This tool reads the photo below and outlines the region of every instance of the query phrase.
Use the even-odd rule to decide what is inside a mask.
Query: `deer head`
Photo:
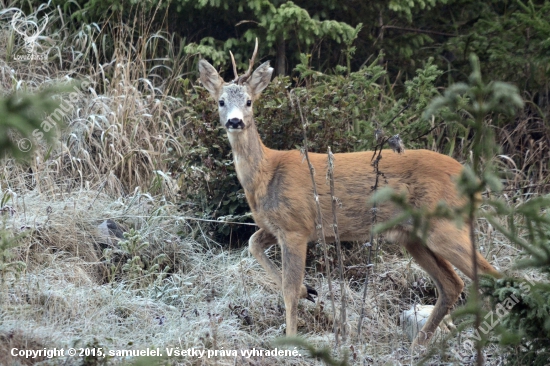
[[[221,123],[228,133],[239,133],[254,125],[253,114],[253,103],[269,83],[273,70],[269,65],[269,61],[262,64],[252,73],[253,64],[257,53],[258,43],[256,38],[256,46],[252,57],[249,62],[249,68],[245,74],[238,76],[235,61],[231,52],[231,56],[235,78],[233,81],[226,83],[219,75],[215,68],[203,58],[199,62],[200,79],[203,85],[210,93],[212,97],[218,101],[218,107]]]
[[[40,35],[45,29],[47,25],[49,19],[47,14],[41,26],[37,23],[39,22],[35,22],[26,18],[20,20],[22,12],[18,12],[13,15],[11,22],[11,25],[14,31],[23,36],[24,41],[25,45],[24,47],[27,53],[33,53],[36,42]]]

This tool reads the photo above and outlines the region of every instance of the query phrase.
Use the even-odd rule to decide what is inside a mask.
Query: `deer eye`
[[[252,103],[251,104],[251,100],[247,100],[246,104],[248,108],[249,107],[250,107]]]
[[[219,104],[222,108],[225,104],[223,100],[220,100],[219,103]]]

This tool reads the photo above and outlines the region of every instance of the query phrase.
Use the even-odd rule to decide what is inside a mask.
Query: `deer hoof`
[[[313,296],[318,296],[318,294],[316,290],[312,287],[306,284],[305,285],[305,286],[307,290],[307,294],[306,299],[315,303],[315,298],[314,300]]]

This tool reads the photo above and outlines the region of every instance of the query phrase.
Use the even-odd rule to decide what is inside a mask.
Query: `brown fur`
[[[307,164],[299,151],[277,151],[265,147],[261,141],[252,116],[252,107],[246,107],[246,100],[255,100],[268,83],[273,69],[266,62],[258,68],[250,78],[241,85],[225,84],[216,71],[209,63],[201,59],[199,66],[202,82],[214,98],[225,101],[225,105],[219,108],[221,123],[227,128],[239,180],[243,187],[256,223],[260,228],[250,239],[249,249],[283,293],[286,310],[286,332],[289,337],[297,333],[297,303],[299,298],[308,298],[310,294],[303,283],[305,267],[307,243],[318,239],[315,227],[316,211],[310,174]],[[405,247],[413,257],[433,278],[440,293],[432,315],[412,344],[426,344],[443,318],[455,303],[463,289],[463,283],[453,269],[452,264],[471,278],[473,275],[468,225],[459,228],[449,221],[433,220],[425,246],[411,235],[411,224],[403,223],[390,231],[387,236]],[[463,166],[450,157],[426,150],[409,150],[401,155],[385,149],[378,167],[384,175],[379,187],[388,186],[406,194],[409,202],[416,207],[434,208],[440,200],[456,207],[465,203],[456,190],[454,180],[461,172]],[[337,213],[338,225],[341,241],[364,241],[369,238],[371,223],[371,206],[368,202],[375,180],[375,174],[371,165],[373,151],[335,154],[334,180],[336,196],[342,204]],[[331,227],[332,211],[329,188],[325,181],[327,166],[327,155],[310,153],[309,158],[315,168],[317,189],[322,210],[324,231],[329,242],[334,239]],[[377,222],[387,221],[399,213],[399,208],[389,203],[378,206]],[[278,268],[265,254],[265,250],[276,243],[280,245],[282,253],[282,275]],[[478,252],[478,268],[482,273],[499,274]],[[235,132],[229,129],[228,119],[234,115],[242,116],[243,129]]]

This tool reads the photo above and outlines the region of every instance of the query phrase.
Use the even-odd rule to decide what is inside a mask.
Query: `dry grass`
[[[218,250],[212,242],[210,251],[205,242],[182,238],[181,231],[188,231],[191,224],[179,218],[176,207],[168,202],[159,202],[141,194],[114,201],[106,195],[89,191],[53,196],[30,191],[19,196],[13,206],[15,213],[4,221],[7,231],[27,233],[19,242],[14,259],[26,262],[26,270],[17,275],[10,273],[4,277],[0,329],[2,337],[12,337],[14,342],[36,342],[43,347],[70,347],[76,343],[81,347],[95,343],[108,349],[178,346],[182,348],[227,349],[273,348],[272,340],[284,335],[284,306],[281,296],[268,281],[264,271],[245,249],[236,251]],[[362,279],[355,263],[359,255],[354,247],[346,250],[349,267],[346,278],[348,322],[350,341],[345,348],[352,346],[357,359],[366,359],[375,364],[392,363],[408,364],[410,360],[407,341],[398,322],[399,313],[414,303],[433,304],[435,297],[433,282],[417,265],[393,247],[387,247],[376,267],[367,298],[367,312],[361,339],[356,339],[356,328],[361,306]],[[141,278],[136,280],[108,281],[104,274],[108,263],[102,255],[101,239],[96,227],[101,221],[108,218],[136,229],[151,245],[140,254],[145,258],[151,252],[164,252],[170,260],[170,276],[160,279]],[[308,270],[306,281],[320,292],[317,304],[302,301],[299,308],[300,333],[317,346],[333,346],[332,315],[329,304],[327,283],[321,270],[312,263]],[[501,269],[509,268],[518,251],[493,235],[492,262]],[[234,364],[234,358],[221,358],[204,361],[170,358],[171,363],[200,364]],[[287,364],[289,359],[257,358],[251,364]],[[479,235],[482,247],[486,247],[487,232],[481,222]],[[316,364],[307,358],[296,358],[293,364]],[[339,285],[334,276],[336,304],[340,302]],[[77,358],[57,361],[78,364]],[[115,364],[123,359],[112,359]],[[279,253],[271,253],[276,259]]]
[[[5,222],[7,230],[28,232],[17,248],[17,259],[25,261],[27,268],[18,279],[9,276],[5,284],[7,295],[0,308],[3,314],[2,329],[9,334],[33,328],[49,346],[68,347],[79,338],[84,345],[96,339],[100,345],[114,349],[131,344],[135,347],[179,345],[185,347],[244,349],[255,347],[271,348],[269,341],[284,334],[284,306],[280,296],[267,281],[265,273],[246,252],[232,252],[205,249],[205,245],[189,239],[183,240],[178,233],[188,224],[179,218],[173,205],[132,197],[113,201],[104,195],[87,192],[55,197],[33,192],[19,196],[15,214]],[[378,362],[407,358],[407,344],[397,323],[398,314],[413,303],[433,303],[435,298],[432,282],[417,265],[398,254],[382,255],[369,290],[367,313],[362,339],[352,341],[358,358],[367,357]],[[164,252],[168,257],[173,271],[169,277],[137,288],[128,282],[105,283],[106,264],[101,251],[96,225],[106,217],[136,228],[151,245],[151,250]],[[316,287],[322,295],[317,305],[306,303],[300,304],[301,332],[318,345],[331,344],[332,313],[328,311],[327,286],[320,272],[310,268],[307,282]],[[361,273],[348,276],[348,320],[353,340],[361,302]],[[493,237],[494,258],[492,262],[503,270],[510,266],[518,250]],[[335,296],[338,304],[339,294],[337,289]]]
[[[3,95],[24,89],[32,91],[55,82],[77,79],[90,81],[90,88],[81,94],[64,120],[69,127],[59,132],[59,144],[50,151],[48,146],[39,146],[30,165],[22,166],[8,159],[2,162],[0,197],[12,197],[8,204],[13,210],[2,215],[5,232],[17,240],[17,248],[10,250],[10,262],[22,261],[25,269],[1,271],[0,312],[0,365],[30,364],[34,362],[9,356],[10,348],[31,349],[97,346],[112,350],[174,347],[202,349],[274,349],[273,340],[284,334],[284,303],[260,266],[245,249],[228,251],[204,235],[200,224],[180,218],[176,203],[177,184],[168,173],[172,159],[186,149],[179,113],[186,107],[183,101],[175,97],[185,57],[174,51],[173,40],[161,32],[138,38],[135,34],[151,34],[136,26],[116,24],[111,30],[85,24],[75,32],[58,25],[64,21],[57,10],[50,10],[48,26],[37,48],[49,54],[49,62],[26,63],[13,60],[13,55],[21,50],[22,42],[9,27],[10,13],[0,14],[0,85]],[[333,352],[350,351],[351,357],[365,364],[413,364],[408,351],[409,345],[398,322],[400,312],[415,303],[433,304],[437,296],[432,281],[400,248],[384,246],[378,258],[367,296],[367,311],[360,339],[356,339],[366,255],[364,248],[350,247],[344,250],[349,342]],[[316,346],[333,346],[332,317],[320,247],[311,246],[306,281],[320,293],[317,303],[299,303],[299,332]],[[509,270],[519,251],[480,219],[478,237],[482,251],[499,270]],[[219,365],[234,364],[267,365],[279,364],[314,365],[318,362],[304,357],[286,358],[236,357],[200,358],[169,358],[168,364]],[[142,242],[150,245],[133,252],[105,244],[96,226],[108,218],[137,231]],[[104,35],[112,37],[116,51],[110,60],[98,59],[99,38]],[[518,167],[510,167],[513,184],[528,183],[533,177],[522,176]],[[45,360],[51,364],[76,365],[85,362],[80,357]],[[113,364],[127,363],[128,359],[119,357],[87,361],[89,366],[106,361]],[[340,304],[340,284],[334,272],[335,303]],[[128,261],[137,256],[142,266],[122,268]],[[154,53],[165,43],[166,54],[161,57]],[[533,173],[541,174],[539,165],[533,165]],[[105,248],[116,253],[106,258]],[[270,254],[278,258],[276,247]],[[157,271],[148,272],[158,262]],[[334,250],[328,256],[336,258]]]
[[[14,204],[15,214],[6,221],[6,230],[28,232],[17,248],[17,259],[25,261],[27,268],[19,277],[8,275],[3,286],[6,291],[0,308],[3,313],[1,327],[4,338],[17,333],[20,338],[42,339],[44,347],[68,347],[78,340],[80,346],[97,341],[101,346],[111,348],[138,348],[152,345],[163,348],[171,346],[228,349],[272,348],[270,341],[284,334],[284,305],[279,294],[267,280],[263,270],[245,250],[234,252],[207,250],[197,242],[180,238],[177,234],[183,224],[172,206],[163,205],[163,215],[147,202],[130,207],[133,197],[113,203],[106,197],[96,198],[88,193],[74,194],[64,199],[30,192]],[[179,269],[163,281],[136,288],[127,283],[114,282],[105,284],[97,268],[103,265],[95,225],[104,218],[111,218],[137,228],[153,247],[166,247],[167,243],[173,244],[172,265]],[[395,317],[402,303],[398,292],[406,290],[387,280],[389,271],[397,277],[407,273],[423,276],[418,269],[399,258],[382,266],[390,270],[379,276],[369,298],[369,308],[363,333],[369,335],[370,341],[355,346],[358,352],[374,355],[384,355],[397,347],[404,351],[407,346],[402,337]],[[319,304],[302,303],[300,307],[302,332],[316,345],[331,344],[332,319],[325,306],[328,292],[325,281],[312,272],[307,280],[321,293]],[[352,336],[360,308],[361,288],[352,282],[349,291],[349,319]],[[286,360],[260,359],[254,364],[286,364]],[[310,364],[307,359],[295,359],[298,364]],[[38,214],[52,206],[51,215]],[[221,359],[220,364],[229,364],[235,361]],[[34,329],[29,335],[27,329]]]
[[[172,55],[171,39],[159,32],[143,38],[137,36],[144,29],[137,29],[131,25],[114,25],[113,29],[100,31],[98,27],[85,26],[70,36],[63,28],[50,35],[49,29],[64,21],[56,10],[48,12],[49,21],[44,33],[48,38],[48,42],[37,42],[36,52],[48,54],[48,62],[34,61],[30,66],[28,62],[13,60],[14,55],[22,52],[22,40],[14,33],[9,20],[17,10],[1,14],[0,41],[13,46],[0,49],[0,83],[5,94],[23,90],[35,90],[45,85],[73,81],[91,83],[75,98],[69,98],[69,93],[59,96],[64,106],[71,107],[67,113],[62,110],[52,118],[58,121],[60,114],[69,128],[59,133],[59,143],[46,159],[47,146],[43,146],[30,168],[23,170],[11,162],[5,166],[3,177],[10,187],[28,186],[33,189],[53,192],[62,186],[65,191],[99,188],[112,195],[125,194],[139,186],[148,191],[171,184],[168,172],[169,157],[182,156],[183,138],[175,111],[182,109],[182,101],[174,96],[183,63],[178,55]],[[109,35],[116,51],[110,60],[100,65],[97,61],[99,44],[95,42],[106,33]],[[158,43],[166,43],[167,56],[159,57],[152,53],[154,49],[163,48]],[[28,22],[42,20],[44,15],[28,14]]]

